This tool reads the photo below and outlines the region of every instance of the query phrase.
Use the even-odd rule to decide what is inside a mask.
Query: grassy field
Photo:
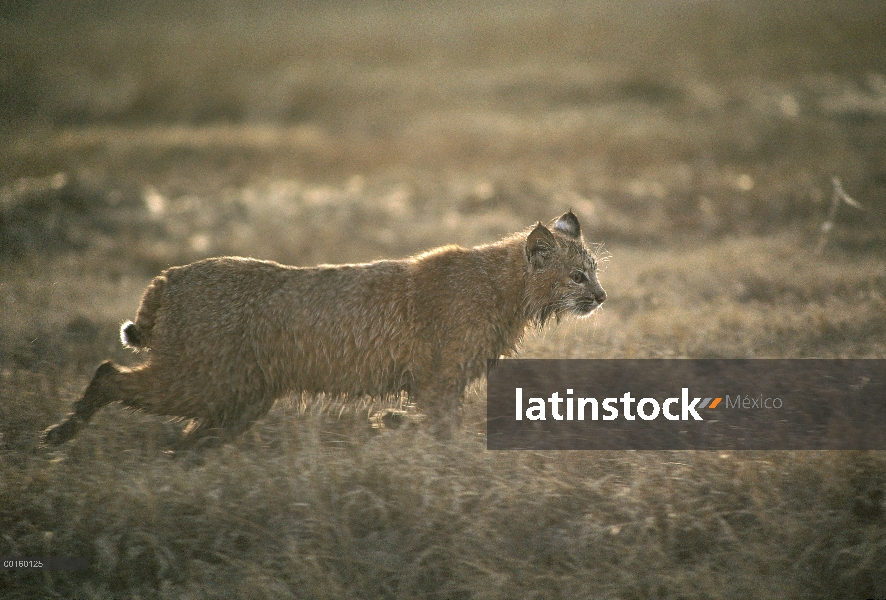
[[[573,208],[589,242],[603,242],[611,256],[599,278],[609,298],[593,319],[567,322],[528,334],[520,356],[553,358],[886,357],[886,6],[875,2],[638,2],[407,3],[393,2],[229,3],[117,2],[13,3],[0,14],[0,372],[0,557],[87,556],[88,572],[0,572],[3,598],[586,598],[590,599],[861,598],[886,597],[886,452],[488,452],[485,448],[485,384],[479,381],[466,395],[463,428],[452,442],[440,443],[418,426],[373,435],[366,422],[373,404],[345,405],[329,399],[288,398],[232,445],[182,458],[163,453],[181,425],[114,407],[106,408],[74,441],[53,450],[39,447],[39,432],[66,413],[103,359],[134,365],[139,357],[119,347],[118,325],[134,316],[144,286],[163,268],[214,255],[239,254],[303,265],[400,257],[444,243],[483,244]],[[842,203],[824,235],[836,177],[861,210]]]

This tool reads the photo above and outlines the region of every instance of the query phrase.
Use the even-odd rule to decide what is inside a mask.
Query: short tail
[[[156,314],[161,305],[168,278],[164,275],[158,275],[152,282],[146,290],[134,321],[127,321],[121,326],[120,337],[124,346],[136,349],[150,348],[151,344],[151,335],[155,322]]]
[[[141,329],[133,321],[127,321],[121,326],[120,335],[121,341],[124,346],[136,349],[146,348],[146,342],[145,337]]]

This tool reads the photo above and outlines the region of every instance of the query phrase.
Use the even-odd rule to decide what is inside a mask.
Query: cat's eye
[[[575,283],[580,284],[584,283],[588,281],[588,277],[584,273],[580,271],[575,271],[571,276],[571,278]]]

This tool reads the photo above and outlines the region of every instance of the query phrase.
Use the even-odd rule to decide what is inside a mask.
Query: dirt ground
[[[886,452],[487,452],[483,441],[485,389],[481,381],[467,393],[464,429],[453,443],[441,444],[417,428],[370,436],[364,420],[371,407],[290,399],[238,441],[188,462],[163,452],[178,425],[111,406],[72,442],[54,450],[38,447],[39,432],[65,414],[103,359],[136,365],[140,357],[119,347],[118,327],[135,313],[143,288],[161,269],[209,256],[235,254],[305,265],[400,257],[445,243],[481,244],[574,209],[590,242],[603,243],[610,256],[599,277],[609,299],[594,318],[551,326],[527,336],[520,356],[554,358],[886,358],[886,6],[876,2],[502,2],[116,2],[10,3],[0,13],[0,530],[0,557],[83,556],[91,563],[88,572],[0,573],[6,597],[543,598],[861,598],[886,596]]]

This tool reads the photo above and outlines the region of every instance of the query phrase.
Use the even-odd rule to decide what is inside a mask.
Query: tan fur
[[[134,323],[125,324],[121,333],[125,344],[149,350],[147,361],[132,369],[103,362],[69,419],[46,430],[45,440],[56,445],[72,438],[100,406],[116,401],[147,412],[194,419],[187,437],[222,442],[233,438],[270,410],[276,399],[290,393],[324,393],[339,396],[392,396],[404,391],[429,417],[436,430],[444,435],[458,424],[459,401],[467,384],[485,373],[486,360],[513,353],[527,327],[567,313],[589,315],[606,297],[596,279],[596,259],[584,246],[577,219],[569,211],[553,223],[550,229],[539,223],[531,232],[518,233],[497,243],[467,249],[455,246],[441,247],[410,258],[362,264],[298,268],[260,260],[232,257],[209,259],[163,271],[146,290]]]

